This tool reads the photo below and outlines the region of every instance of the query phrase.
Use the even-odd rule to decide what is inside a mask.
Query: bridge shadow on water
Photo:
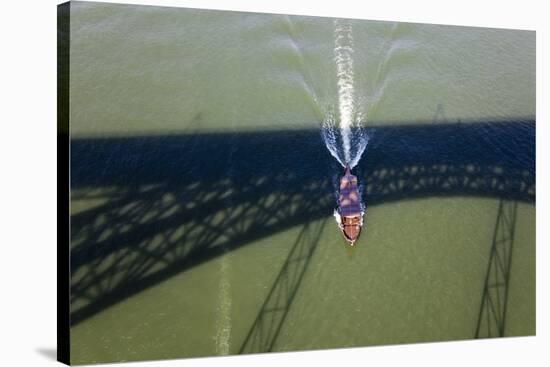
[[[299,287],[303,276],[320,239],[321,234],[329,217],[319,222],[306,223],[301,230],[287,258],[273,284],[239,352],[240,354],[247,353],[270,352],[273,347]]]
[[[112,305],[194,266],[298,224],[304,226],[254,324],[240,352],[261,351],[254,343],[264,348],[271,348],[316,245],[322,228],[313,229],[308,227],[311,222],[331,216],[335,205],[333,179],[342,170],[328,153],[318,130],[220,133],[120,138],[73,139],[71,143],[71,197],[74,213],[71,217],[71,322],[73,326]],[[510,201],[535,202],[535,121],[526,119],[511,122],[485,121],[451,124],[425,124],[376,127],[371,130],[371,139],[365,155],[355,171],[364,187],[364,195],[368,206],[406,199],[440,196],[469,196],[492,197]],[[266,323],[268,310],[272,318],[270,330],[265,336],[255,329]]]
[[[505,336],[506,317],[509,285],[511,270],[517,211],[517,202],[511,201],[501,200],[499,204],[486,275],[485,281],[475,334],[475,338],[480,338],[501,337]]]

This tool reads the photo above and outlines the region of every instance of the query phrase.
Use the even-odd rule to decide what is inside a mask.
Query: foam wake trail
[[[217,332],[215,336],[216,352],[219,355],[228,355],[230,352],[231,330],[232,326],[231,313],[232,302],[230,292],[231,285],[228,278],[229,274],[229,266],[226,252],[221,259],[220,272],[220,277],[218,299],[218,303],[217,318],[216,322]]]
[[[339,144],[341,133],[340,129],[335,120],[333,112],[329,110],[325,112],[325,118],[323,122],[321,131],[323,139],[327,148],[332,156],[343,166],[345,166],[345,159],[341,148],[341,144]]]
[[[369,139],[368,135],[362,124],[366,117],[361,108],[357,103],[354,81],[353,54],[354,47],[352,25],[340,20],[334,20],[334,60],[336,67],[338,102],[337,116],[330,107],[326,110],[322,128],[322,136],[326,146],[333,157],[343,166],[349,164],[351,168],[355,168],[367,146]]]
[[[359,162],[368,144],[369,140],[369,136],[366,129],[362,126],[354,127],[351,133],[351,145],[352,149],[350,153],[350,159],[349,164],[350,168],[354,168]]]
[[[334,37],[335,41],[334,50],[334,59],[336,67],[338,94],[338,102],[340,118],[340,124],[345,162],[351,162],[351,127],[354,116],[354,93],[353,50],[353,38],[351,24],[344,24],[335,19],[334,24],[335,24]]]

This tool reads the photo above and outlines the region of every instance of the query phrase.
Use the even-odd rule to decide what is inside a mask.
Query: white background
[[[56,8],[57,0],[12,1],[2,4],[0,12],[1,62],[0,137],[0,283],[0,366],[55,366],[56,336]],[[548,208],[548,175],[544,165],[549,150],[544,143],[548,138],[548,99],[543,97],[544,87],[548,85],[548,51],[549,27],[545,1],[490,1],[472,0],[452,1],[432,0],[397,1],[391,0],[360,1],[282,0],[267,1],[225,0],[186,0],[173,1],[151,0],[118,2],[262,12],[418,22],[537,30],[537,336],[494,340],[451,342],[308,352],[147,362],[123,364],[129,366],[222,366],[350,365],[491,366],[549,365],[550,329],[544,307],[548,307],[548,273],[543,266],[550,263],[544,246],[549,232],[545,225],[544,208]]]

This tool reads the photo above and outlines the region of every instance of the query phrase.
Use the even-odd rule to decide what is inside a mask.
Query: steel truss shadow
[[[71,321],[73,325],[134,294],[205,261],[288,228],[331,216],[335,204],[332,177],[341,170],[329,155],[317,130],[196,134],[177,136],[149,136],[145,137],[73,139],[71,145]],[[535,123],[531,119],[512,122],[485,121],[467,124],[437,124],[379,127],[371,131],[371,141],[356,173],[364,184],[366,201],[369,206],[399,200],[436,196],[482,196],[529,202],[535,201]]]
[[[475,334],[475,338],[503,337],[505,335],[506,317],[509,283],[511,269],[517,208],[517,202],[513,201],[500,200],[494,232],[489,261],[483,289],[482,298]]]
[[[292,248],[258,314],[239,352],[240,354],[245,353],[258,353],[271,351],[277,339],[278,335],[296,294],[312,256],[316,248],[325,225],[328,219],[326,218],[321,221],[316,223],[306,223],[299,234],[295,243]]]

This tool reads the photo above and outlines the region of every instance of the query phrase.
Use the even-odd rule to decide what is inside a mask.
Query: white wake
[[[221,259],[220,272],[220,277],[218,297],[218,308],[216,324],[217,328],[217,333],[215,337],[216,349],[216,353],[219,355],[228,355],[230,351],[231,331],[231,312],[232,304],[230,292],[231,285],[228,279],[229,274],[227,254],[224,254]]]
[[[334,60],[336,67],[338,102],[338,108],[336,112],[331,108],[327,107],[322,127],[322,135],[326,146],[333,157],[343,166],[349,164],[352,169],[357,165],[368,143],[369,138],[363,124],[366,117],[363,106],[358,106],[354,81],[354,63],[353,58],[354,48],[352,24],[339,20],[334,20]]]

